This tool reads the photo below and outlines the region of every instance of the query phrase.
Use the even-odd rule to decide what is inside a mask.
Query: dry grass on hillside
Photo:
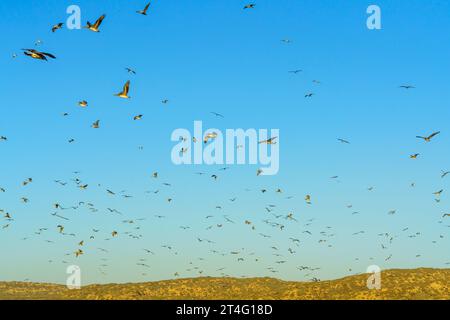
[[[351,299],[450,299],[450,269],[443,270],[433,269],[417,269],[413,270],[390,270],[382,272],[382,290],[367,290],[366,283],[368,275],[362,275],[352,276],[337,280],[312,283],[288,282],[270,278],[237,279],[233,278],[202,278],[171,280],[147,283],[125,284],[92,285],[84,287],[80,290],[68,290],[65,286],[48,284],[13,282],[0,282],[0,299],[75,299],[79,300],[112,299],[142,299],[146,300],[157,299],[213,300],[218,299],[233,300],[247,300],[266,299],[270,300]]]

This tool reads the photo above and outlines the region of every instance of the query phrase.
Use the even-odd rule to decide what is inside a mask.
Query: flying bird
[[[59,29],[60,29],[62,28],[64,24],[63,23],[59,23],[55,25],[54,25],[51,30],[52,30],[53,33]]]
[[[105,15],[102,15],[102,16],[98,18],[94,24],[91,24],[88,20],[87,25],[87,26],[83,27],[89,29],[91,31],[96,32],[100,32],[99,28],[103,21],[105,17]]]
[[[210,113],[218,117],[224,118],[224,116],[223,115],[216,112],[212,112]]]
[[[440,130],[439,132],[436,132],[432,134],[431,135],[426,137],[420,136],[416,136],[416,138],[422,139],[426,142],[430,142],[432,138],[433,138],[439,134],[440,134]]]
[[[100,128],[99,121],[100,123],[100,120],[96,120],[92,125],[92,128],[96,129]]]
[[[267,144],[269,145],[276,144],[276,141],[275,140],[279,137],[273,137],[267,140],[261,141],[260,140],[259,144]]]
[[[129,79],[125,84],[123,88],[122,92],[120,92],[114,95],[117,96],[125,99],[129,99],[132,98],[128,96],[129,89],[130,83]]]
[[[306,195],[305,197],[305,201],[307,204],[311,204],[311,196],[310,195]]]
[[[75,255],[78,259],[79,256],[84,254],[83,250],[79,249],[75,252]]]
[[[349,141],[344,139],[338,138],[337,140],[342,143],[346,144],[350,144],[350,142]]]
[[[23,50],[25,55],[31,57],[31,58],[41,60],[48,61],[47,57],[54,59],[56,59],[56,57],[52,54],[44,52],[41,52],[34,49],[21,49]]]
[[[148,3],[143,10],[135,11],[138,13],[142,15],[147,15],[147,10],[149,9],[150,3]]]
[[[212,132],[212,133],[207,134],[204,139],[204,142],[205,144],[208,143],[209,140],[215,140],[213,139],[217,138],[218,134],[216,132]]]
[[[88,106],[88,102],[85,100],[81,100],[83,101],[79,101],[78,104],[80,107],[84,108]]]
[[[128,67],[126,67],[125,70],[130,74],[131,74],[135,75],[136,73],[136,71]]]

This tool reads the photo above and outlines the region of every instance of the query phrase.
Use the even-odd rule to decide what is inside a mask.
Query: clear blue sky
[[[273,276],[291,280],[326,279],[364,272],[371,263],[386,268],[449,267],[450,221],[440,217],[450,211],[446,190],[450,177],[440,178],[441,170],[450,170],[449,125],[450,22],[448,1],[375,1],[382,9],[382,31],[370,31],[366,27],[368,1],[296,0],[255,0],[255,9],[243,10],[246,0],[153,1],[146,17],[134,12],[143,8],[147,1],[64,1],[60,0],[24,1],[4,0],[0,2],[0,28],[7,31],[2,35],[0,133],[9,140],[0,142],[0,186],[7,190],[0,194],[0,208],[14,217],[7,229],[0,229],[0,280],[31,280],[64,283],[67,264],[81,265],[84,283],[144,281],[172,278],[176,271],[183,277],[220,274],[219,270],[230,276]],[[219,167],[174,166],[170,159],[172,130],[179,128],[192,128],[194,120],[202,120],[205,127],[228,128],[280,128],[280,173],[274,177],[256,177],[256,166],[234,166],[224,173]],[[66,8],[72,4],[80,5],[83,25],[107,14],[99,33],[64,28],[52,34],[51,26],[67,19]],[[94,213],[85,208],[57,212],[71,219],[66,222],[50,215],[56,202],[67,208],[81,201],[93,203],[99,211]],[[55,54],[57,59],[45,63],[22,55],[21,48],[33,48],[37,40],[43,41],[36,49]],[[114,97],[126,80],[131,80],[130,101]],[[270,204],[276,205],[274,214],[286,216],[291,211],[298,222],[275,218],[264,209]],[[414,136],[442,132],[428,145]],[[262,222],[266,219],[286,225],[283,232]],[[90,187],[80,191],[71,179],[78,177]],[[59,235],[56,225],[63,224],[74,237]],[[84,255],[76,259],[73,253],[84,239]],[[297,266],[321,267],[313,272],[298,271]],[[147,218],[133,225],[123,224],[122,220]],[[439,204],[431,193],[444,189]],[[119,231],[119,237],[105,242],[112,230]],[[96,131],[89,126],[99,118],[102,126]],[[31,176],[34,182],[23,188],[20,182]],[[90,107],[81,109],[76,102],[86,99]],[[412,91],[398,88],[404,83],[416,86]],[[123,189],[134,198],[126,199],[118,195]],[[128,75],[124,67],[135,68],[137,75]],[[131,120],[137,113],[145,115],[141,122]],[[123,215],[107,213],[107,207],[119,210]],[[312,195],[312,205],[305,204],[304,195]],[[338,143],[337,138],[349,139],[350,145]],[[126,233],[143,235],[140,239],[131,239]],[[388,233],[394,238],[391,243],[380,233]],[[153,250],[156,255],[146,255],[142,248]],[[295,75],[287,72],[296,68],[304,71]],[[413,153],[421,153],[417,160],[408,159]],[[153,171],[159,171],[159,179],[150,178]],[[107,195],[105,188],[117,192],[116,196]],[[308,91],[316,94],[310,99],[303,98]],[[224,119],[213,116],[212,111],[224,114]],[[101,230],[89,241],[93,228]],[[289,238],[301,239],[298,248]],[[53,180],[69,182],[64,188]],[[49,228],[40,235],[34,233],[40,228]],[[29,198],[29,204],[21,203],[21,197]],[[150,270],[135,264],[148,263]],[[208,173],[203,176],[194,175],[199,170]],[[161,247],[165,244],[173,246],[172,251]],[[223,223],[223,228],[205,229]],[[279,273],[270,273],[268,267],[274,267]],[[217,182],[210,178],[213,173],[219,176]],[[249,219],[256,228],[243,224]],[[197,237],[216,243],[198,242]],[[158,195],[144,192],[159,189]],[[236,223],[225,222],[224,214]]]

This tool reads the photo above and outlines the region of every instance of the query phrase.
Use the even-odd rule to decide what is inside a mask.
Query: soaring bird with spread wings
[[[432,134],[431,135],[426,137],[422,136],[416,136],[416,138],[422,139],[426,142],[430,142],[432,138],[433,138],[439,134],[440,134],[440,130],[439,132],[436,132]]]
[[[48,60],[47,57],[54,59],[56,59],[56,57],[52,54],[44,52],[41,52],[34,49],[21,49],[23,50],[25,55],[30,57],[34,59],[42,60],[46,61]]]

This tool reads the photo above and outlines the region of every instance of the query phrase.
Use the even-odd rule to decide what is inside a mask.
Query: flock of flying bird
[[[124,210],[109,207],[101,208],[91,202],[77,201],[76,203],[66,206],[58,202],[52,204],[53,209],[50,215],[55,223],[42,227],[37,227],[33,234],[21,239],[25,241],[37,238],[51,244],[56,241],[47,239],[58,234],[69,239],[72,244],[59,262],[66,265],[84,256],[102,254],[98,267],[100,274],[107,275],[108,266],[108,254],[113,254],[113,247],[105,248],[99,244],[125,237],[136,241],[136,246],[140,247],[141,257],[134,262],[143,276],[151,276],[152,264],[164,264],[157,258],[158,250],[166,250],[175,255],[181,254],[173,245],[163,244],[147,243],[145,237],[144,222],[153,218],[155,223],[160,223],[168,217],[163,215],[146,216],[141,218],[128,218]],[[224,214],[219,215],[213,214],[205,216],[203,221],[195,222],[213,235],[225,228],[234,228],[239,224],[249,228],[260,241],[266,241],[272,257],[263,256],[247,248],[240,248],[232,250],[220,250],[222,243],[194,234],[194,226],[186,225],[178,226],[181,231],[192,232],[192,240],[195,244],[208,246],[210,254],[217,255],[238,263],[249,262],[263,264],[268,273],[280,273],[279,266],[286,264],[295,264],[302,259],[298,255],[307,238],[317,237],[316,242],[329,248],[333,248],[333,240],[339,231],[330,226],[318,226],[323,230],[314,230],[317,218],[305,220],[291,212],[280,212],[277,205],[270,203],[262,206],[261,218],[255,221],[249,218],[234,218]],[[83,210],[90,213],[104,213],[120,217],[122,222],[108,231],[100,227],[92,228],[84,239],[71,228],[72,214]],[[213,272],[205,270],[206,257],[186,257],[186,266],[173,271],[173,277],[190,276],[203,276]],[[81,172],[75,171],[69,181],[58,179],[53,182],[62,188],[75,188],[87,192],[92,186],[81,179]],[[54,54],[32,48],[22,49],[25,56],[33,59],[46,61],[57,58]],[[303,278],[313,281],[321,281],[317,276],[320,267],[299,265],[295,267]],[[0,230],[6,232],[15,226],[16,215],[4,208],[0,208],[3,220]],[[389,248],[400,235],[384,232],[379,234],[382,253]],[[95,185],[111,197],[134,198],[124,190],[119,191],[103,188],[102,184]],[[204,172],[194,172],[199,176],[209,175],[211,180],[218,184],[220,175],[232,169],[227,166],[212,174]],[[106,16],[102,14],[92,25],[89,21],[84,28],[90,31],[98,33]],[[274,189],[260,188],[255,192],[259,195],[282,195],[286,192],[280,188]],[[120,92],[114,95],[119,98],[129,99],[130,81],[127,81]],[[416,137],[430,144],[441,132],[435,132],[431,134]],[[409,227],[400,231],[408,238],[421,237],[420,231],[407,234]],[[289,247],[284,248],[276,244],[277,237],[282,237],[290,243]],[[314,206],[313,196],[308,194],[302,199],[307,206]],[[35,181],[30,177],[21,182],[23,188],[28,188]],[[148,175],[148,179],[159,182],[160,174],[155,171]],[[219,267],[214,270],[222,276],[230,276],[225,267]],[[54,33],[63,28],[64,23],[57,23],[48,30]],[[137,14],[146,16],[150,7],[149,3],[141,10],[136,10]],[[214,133],[209,133],[203,138],[205,144],[215,139]],[[439,203],[444,190],[433,192],[435,199]],[[89,103],[85,99],[78,102],[80,108],[89,108]],[[277,143],[277,136],[259,143],[273,144]],[[144,192],[148,195],[159,195],[161,190],[157,189]],[[239,201],[238,197],[234,196],[224,201],[231,204]],[[212,211],[223,212],[224,203],[217,205]],[[450,214],[444,212],[439,224],[444,224]],[[339,143],[351,145],[349,139],[337,138]],[[256,4],[248,4],[242,9],[247,10],[256,9]],[[91,124],[94,129],[100,129],[100,119]],[[410,90],[415,89],[413,85],[401,85],[401,89]],[[361,230],[351,234],[355,236],[366,234],[367,230]],[[9,143],[7,136],[0,136],[0,143]],[[171,188],[172,183],[163,182],[160,188]],[[7,193],[7,188],[0,186],[0,197]],[[19,200],[24,204],[30,203],[30,198],[23,197]],[[127,67],[126,72],[131,75],[135,75],[136,71]],[[216,118],[225,118],[221,113],[211,112]],[[287,71],[291,74],[297,74],[303,71],[299,69]],[[305,94],[305,98],[312,98],[316,93],[310,92]],[[450,171],[442,171],[441,178],[446,178]],[[294,196],[279,198],[285,201],[293,200]],[[384,260],[388,261],[392,259],[392,254],[386,254]],[[175,197],[171,196],[165,199],[169,205]],[[132,119],[141,120],[144,115],[138,114]],[[420,154],[411,154],[410,159],[417,159]],[[297,231],[293,234],[287,234],[287,228]],[[283,38],[282,43],[290,44],[291,40]],[[394,216],[398,211],[392,210],[387,213]],[[346,209],[353,210],[353,205],[349,204]],[[332,176],[331,180],[337,180],[340,176]],[[36,47],[42,44],[40,40],[35,43]],[[319,80],[312,80],[316,84],[321,84]],[[161,102],[166,104],[170,101],[166,99]],[[348,268],[348,272],[355,272],[352,268]],[[70,139],[68,143],[73,143],[75,139]],[[351,215],[360,214],[356,210]],[[250,188],[245,192],[254,192]],[[48,263],[55,263],[52,258]],[[263,172],[258,170],[256,176]],[[441,234],[438,239],[446,237]],[[373,191],[372,186],[367,191]]]

